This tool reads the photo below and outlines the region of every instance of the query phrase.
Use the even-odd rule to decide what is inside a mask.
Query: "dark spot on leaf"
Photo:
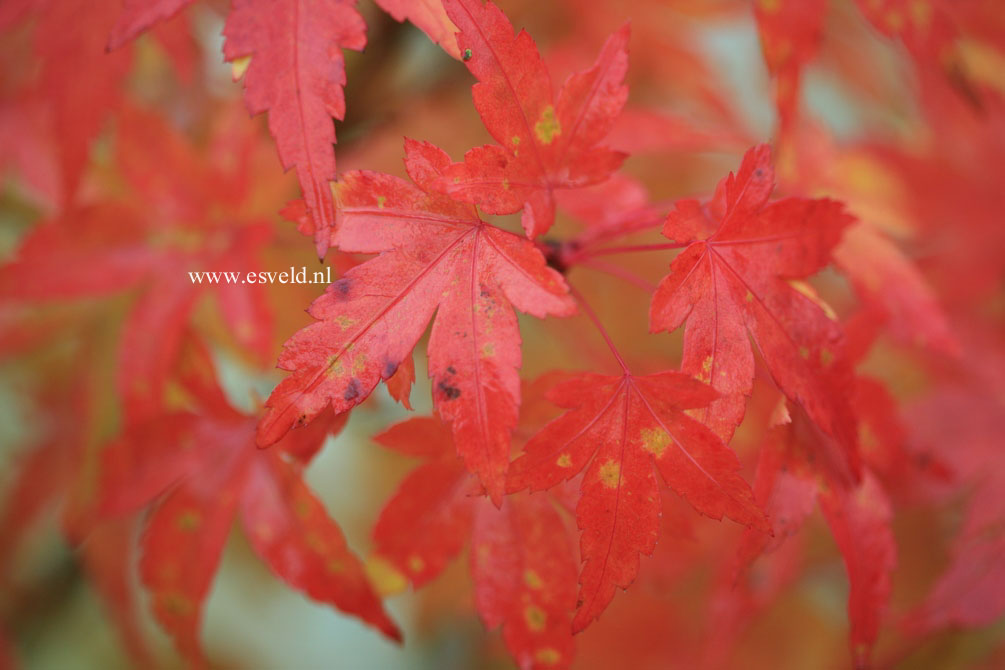
[[[348,297],[350,290],[350,286],[351,282],[349,278],[342,278],[332,284],[330,290],[333,295],[339,298],[344,299]]]
[[[447,371],[448,373],[452,375],[456,374],[456,369],[452,366],[448,366]]]
[[[461,395],[461,391],[456,387],[450,385],[444,381],[438,383],[438,387],[447,400],[453,400],[457,398]]]
[[[389,378],[397,371],[398,365],[392,361],[389,360],[385,362],[383,369],[382,376],[385,380]]]
[[[359,381],[356,377],[352,378],[343,395],[344,400],[348,401],[352,401],[360,395],[360,390]]]

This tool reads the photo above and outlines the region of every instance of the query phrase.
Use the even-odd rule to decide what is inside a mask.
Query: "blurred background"
[[[509,19],[533,35],[551,70],[556,89],[569,73],[588,67],[609,34],[631,19],[629,104],[609,143],[632,154],[623,169],[634,195],[611,201],[625,210],[565,203],[551,238],[568,239],[604,219],[637,216],[661,220],[677,197],[707,197],[750,145],[774,142],[780,195],[829,196],[844,200],[863,225],[837,252],[837,266],[814,280],[816,289],[865,344],[859,371],[884,382],[898,403],[900,439],[912,453],[940,464],[942,479],[881,472],[894,503],[899,560],[890,605],[874,657],[881,668],[1005,668],[1005,575],[994,557],[1005,555],[1005,503],[993,478],[1005,428],[1005,236],[1002,176],[1005,163],[1005,6],[996,0],[960,3],[830,0],[821,26],[772,24],[777,1],[705,0],[500,0]],[[0,9],[0,559],[0,665],[40,669],[189,666],[154,619],[134,561],[104,554],[134,547],[143,519],[125,519],[116,544],[89,534],[100,483],[100,451],[122,434],[126,409],[144,410],[143,381],[166,376],[164,362],[146,354],[160,339],[196,335],[205,342],[229,403],[252,416],[282,375],[273,367],[283,341],[311,320],[304,312],[321,285],[268,285],[240,294],[219,287],[193,289],[188,270],[320,268],[312,242],[277,212],[300,195],[296,177],[283,172],[263,116],[249,117],[222,51],[227,2],[199,0],[133,42],[107,54],[104,47],[122,4],[117,0],[5,0]],[[777,553],[752,577],[773,585],[744,625],[732,625],[716,577],[739,538],[739,529],[704,519],[668,493],[661,542],[631,590],[618,595],[600,620],[577,638],[577,668],[735,667],[810,668],[848,667],[845,567],[818,513],[791,543],[799,558]],[[513,668],[498,632],[487,632],[476,614],[464,555],[428,586],[391,595],[386,602],[406,641],[398,646],[361,621],[313,601],[273,577],[235,523],[208,598],[200,637],[211,666],[242,668]],[[369,46],[346,55],[346,119],[336,122],[338,170],[366,169],[404,176],[402,138],[431,141],[459,160],[465,150],[491,141],[471,103],[469,72],[421,33],[362,0]],[[416,461],[376,445],[371,437],[408,414],[381,386],[309,465],[305,477],[358,555],[367,557],[378,511]],[[680,362],[681,334],[647,335],[649,294],[610,276],[627,272],[652,285],[665,275],[672,254],[609,257],[614,270],[574,269],[568,279],[591,299],[626,356],[649,371],[673,368]],[[543,321],[521,318],[525,380],[555,369],[613,371],[604,345],[582,318]],[[900,625],[959,559],[975,567],[964,597],[984,601],[981,607],[948,603],[920,635]],[[749,479],[776,395],[760,377],[745,420],[733,442]],[[418,355],[411,404],[419,415],[432,411],[423,356]],[[334,276],[363,259],[329,254]],[[658,229],[628,237],[628,243],[659,243]],[[492,221],[518,232],[518,215]],[[973,520],[975,495],[985,518]]]

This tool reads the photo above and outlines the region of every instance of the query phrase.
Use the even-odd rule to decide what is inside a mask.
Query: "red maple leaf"
[[[253,548],[275,574],[310,597],[360,617],[397,641],[401,636],[368,583],[361,561],[349,550],[341,531],[303,480],[303,470],[329,434],[340,432],[348,417],[327,412],[309,428],[292,434],[273,450],[263,451],[254,448],[255,417],[243,415],[230,406],[213,379],[212,363],[205,351],[193,346],[185,351],[178,376],[182,386],[197,402],[201,412],[166,412],[134,426],[102,452],[102,508],[105,515],[116,515],[158,501],[147,522],[141,541],[140,573],[142,582],[152,592],[154,613],[189,659],[202,662],[199,638],[202,610],[231,528],[238,514]]]
[[[243,273],[260,268],[260,254],[271,235],[271,225],[249,213],[246,165],[232,165],[233,154],[247,156],[256,137],[250,132],[235,132],[228,114],[221,119],[229,127],[214,138],[209,161],[162,118],[130,107],[120,117],[116,146],[117,163],[134,196],[122,203],[110,199],[69,212],[56,220],[41,224],[24,238],[15,260],[0,271],[0,282],[9,300],[17,302],[68,300],[99,297],[131,290],[139,294],[123,325],[117,380],[129,419],[155,414],[162,402],[161,392],[198,298],[209,291],[216,295],[223,317],[239,341],[265,360],[272,355],[272,316],[263,285],[224,282],[210,286],[190,279],[189,271],[210,268]]]
[[[115,50],[156,24],[166,20],[175,15],[194,0],[124,0],[121,12],[108,40],[108,50]]]
[[[686,322],[682,370],[709,383],[724,396],[712,404],[701,418],[727,440],[743,417],[745,398],[751,392],[755,358],[747,335],[753,338],[775,382],[787,396],[802,404],[823,430],[839,439],[853,459],[856,449],[854,418],[844,393],[832,393],[823,380],[824,372],[843,364],[840,351],[842,334],[839,324],[824,311],[808,286],[790,283],[813,274],[827,264],[844,228],[853,220],[838,202],[827,199],[790,198],[769,202],[775,181],[767,144],[748,150],[738,173],[721,181],[711,202],[703,205],[693,200],[680,200],[665,222],[662,234],[685,247],[654,294],[650,312],[651,331],[673,330]]]
[[[450,560],[454,559],[471,538],[470,568],[475,587],[475,604],[487,628],[501,627],[506,645],[519,667],[568,667],[573,657],[573,642],[568,623],[575,599],[574,562],[565,524],[547,495],[509,495],[499,510],[487,502],[478,484],[456,457],[449,429],[436,417],[421,417],[398,423],[374,438],[384,446],[426,461],[409,474],[383,509],[374,530],[375,553],[370,562],[389,587],[408,579],[416,588],[438,575]]]
[[[473,88],[473,101],[487,129],[499,143],[468,150],[463,163],[454,164],[446,171],[440,187],[453,196],[477,204],[489,214],[506,214],[523,210],[523,227],[530,238],[546,232],[553,222],[555,213],[554,190],[600,183],[619,167],[625,155],[597,145],[609,132],[627,97],[627,88],[622,84],[627,68],[627,25],[610,37],[593,67],[570,77],[555,100],[550,76],[531,37],[522,30],[514,39],[512,25],[495,5],[477,0],[445,0],[446,12],[459,28],[458,43],[464,62],[479,81]]]
[[[897,550],[891,524],[891,506],[881,483],[867,468],[858,483],[839,457],[833,457],[842,450],[812,423],[801,408],[795,408],[791,419],[786,412],[785,423],[770,430],[766,442],[762,447],[755,480],[755,493],[771,519],[773,536],[747,530],[739,549],[736,564],[741,572],[762,553],[776,549],[784,540],[799,531],[818,501],[844,560],[849,582],[848,615],[851,627],[849,636],[856,668],[868,667],[870,654],[879,632],[883,614],[891,595],[891,576],[897,562]]]
[[[235,0],[224,30],[224,54],[227,61],[251,58],[244,77],[245,97],[248,109],[253,115],[269,111],[269,129],[276,141],[283,169],[295,168],[312,219],[315,223],[315,245],[322,258],[330,244],[330,236],[336,225],[334,204],[329,183],[335,179],[335,131],[332,118],[343,119],[345,112],[343,89],[345,82],[343,48],[361,50],[366,44],[366,27],[352,0]]]
[[[525,445],[525,453],[511,464],[509,490],[544,490],[584,472],[576,518],[582,531],[581,552],[585,564],[580,576],[580,605],[573,622],[573,631],[581,631],[606,608],[618,587],[627,588],[638,574],[640,554],[652,555],[659,534],[660,496],[655,470],[659,471],[664,481],[698,511],[718,520],[725,515],[740,523],[767,530],[767,523],[748,486],[738,472],[740,465],[736,456],[711,430],[686,414],[686,410],[705,407],[719,395],[713,389],[685,374],[672,371],[637,377],[626,370],[621,378],[586,374],[555,386],[548,395],[553,402],[570,410],[547,425]]]
[[[769,0],[755,3],[755,11],[764,59],[776,84],[776,101],[782,133],[790,130],[798,109],[802,69],[815,55],[822,36],[823,26],[828,4],[825,0]]]
[[[479,476],[496,505],[502,500],[512,430],[516,423],[520,396],[518,370],[521,360],[519,332],[513,306],[534,316],[567,315],[575,311],[563,278],[550,268],[532,243],[481,221],[473,206],[451,200],[430,188],[449,164],[449,157],[433,145],[406,141],[406,164],[414,185],[393,176],[368,172],[347,173],[336,190],[342,223],[334,237],[341,251],[380,254],[348,272],[313,303],[310,313],[318,322],[301,330],[286,343],[278,365],[292,372],[273,392],[258,432],[261,446],[276,442],[293,426],[310,420],[330,404],[339,414],[364,401],[382,378],[389,380],[410,353],[436,311],[427,351],[434,403],[440,416],[452,423],[455,444],[469,469]]]

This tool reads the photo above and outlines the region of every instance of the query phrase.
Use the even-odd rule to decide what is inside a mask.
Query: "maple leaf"
[[[804,405],[812,418],[829,434],[838,437],[852,459],[856,449],[854,417],[843,393],[831,393],[822,379],[826,371],[840,365],[841,328],[816,301],[809,286],[790,282],[809,276],[827,264],[843,230],[852,220],[840,203],[827,199],[790,198],[769,202],[775,179],[767,144],[748,150],[738,173],[721,181],[711,202],[704,206],[693,200],[679,201],[663,227],[663,235],[685,246],[653,296],[650,312],[650,331],[673,330],[686,322],[682,370],[709,383],[724,396],[704,411],[701,419],[727,440],[743,417],[745,397],[751,390],[755,362],[748,335],[753,338],[772,377],[786,395]]]
[[[986,341],[964,331],[965,375],[943,384],[910,405],[906,421],[911,428],[912,440],[939,459],[947,462],[951,475],[948,487],[942,486],[934,502],[956,501],[964,491],[968,495],[963,513],[949,549],[949,560],[922,601],[909,612],[904,623],[908,632],[917,635],[953,627],[972,628],[993,624],[1005,611],[1005,572],[1001,559],[1005,546],[1005,504],[1001,495],[1005,482],[1001,468],[993,465],[1001,456],[1001,436],[1005,430],[1005,413],[1002,400],[1005,360],[996,348],[999,335],[995,332],[986,333],[993,339]]]
[[[106,521],[99,519],[93,469],[89,465],[97,456],[93,436],[98,424],[98,398],[106,381],[88,365],[97,352],[85,338],[65,365],[70,374],[62,380],[50,381],[38,392],[38,400],[45,429],[40,439],[12,467],[11,486],[5,489],[0,511],[0,543],[5,549],[0,558],[0,582],[6,586],[17,581],[13,570],[20,550],[28,544],[34,526],[45,520],[47,511],[58,509],[58,529],[65,541],[76,550],[82,572],[90,580],[115,624],[134,662],[142,667],[153,662],[138,615],[138,605],[133,595],[126,549],[132,542],[132,524],[126,520]],[[7,605],[20,610],[16,599]]]
[[[19,105],[17,111],[41,115],[41,119],[26,121],[45,124],[58,140],[51,145],[61,172],[57,208],[62,208],[73,201],[88,160],[91,145],[106,119],[119,105],[122,95],[123,81],[128,72],[131,55],[126,51],[106,55],[104,40],[120,8],[119,0],[26,0],[11,5],[10,13],[0,18],[15,23],[27,15],[36,17],[33,35],[34,52],[40,64],[37,78],[20,92],[21,101],[38,100],[39,108],[24,104]],[[33,69],[22,65],[19,69]]]
[[[259,429],[259,445],[273,444],[293,426],[310,420],[330,404],[339,414],[362,402],[382,379],[389,379],[412,350],[431,319],[433,324],[427,352],[434,404],[440,416],[452,423],[454,440],[469,469],[479,476],[496,505],[501,501],[508,462],[511,432],[516,422],[520,396],[518,369],[521,363],[520,338],[513,307],[538,317],[571,314],[575,308],[561,275],[546,266],[544,258],[531,242],[481,221],[473,207],[434,192],[431,187],[449,163],[449,157],[434,145],[406,141],[406,166],[415,185],[386,174],[356,171],[344,175],[336,190],[342,224],[334,237],[341,251],[380,254],[348,272],[313,303],[309,313],[318,321],[296,333],[286,344],[278,366],[292,372],[272,393]]]
[[[393,639],[401,640],[399,631],[386,614],[366,578],[363,566],[347,546],[344,535],[303,480],[303,470],[329,434],[340,432],[348,417],[327,413],[306,430],[292,434],[273,450],[259,451],[253,445],[255,419],[231,409],[212,377],[212,364],[204,350],[196,347],[186,350],[187,361],[179,371],[179,381],[203,409],[203,413],[167,412],[135,425],[102,452],[102,512],[107,516],[118,515],[157,501],[141,539],[140,577],[152,594],[154,614],[174,638],[180,651],[195,663],[203,663],[199,634],[203,607],[233,522],[238,515],[254,550],[277,576],[307,595],[359,617]]]
[[[843,558],[849,582],[848,615],[851,624],[850,641],[856,668],[868,667],[870,654],[879,632],[882,616],[891,595],[891,576],[897,562],[897,548],[891,525],[891,506],[882,485],[869,469],[865,469],[860,481],[856,482],[841,460],[830,455],[841,449],[812,422],[801,408],[796,407],[791,417],[787,413],[782,424],[771,429],[761,450],[755,482],[755,493],[771,519],[773,538],[748,530],[745,534],[736,557],[737,571],[743,571],[762,553],[776,549],[784,540],[797,532],[813,510],[815,501],[819,503]]]
[[[9,300],[20,302],[67,300],[100,297],[131,290],[138,295],[124,322],[116,381],[129,419],[155,415],[162,403],[161,393],[199,296],[214,293],[223,317],[239,341],[264,361],[272,354],[271,328],[272,316],[263,285],[223,283],[211,286],[190,280],[188,272],[195,268],[213,268],[241,273],[259,268],[261,251],[271,237],[271,224],[248,213],[244,166],[231,171],[214,165],[162,119],[140,109],[126,108],[119,120],[116,154],[121,172],[134,194],[130,201],[103,200],[39,225],[24,238],[14,261],[0,269],[0,284]],[[216,150],[228,154],[243,152],[254,140],[253,134],[227,129],[236,136],[222,140]]]
[[[782,133],[787,132],[791,127],[798,109],[801,73],[804,66],[814,57],[822,37],[823,24],[827,9],[827,0],[759,0],[755,5],[755,13],[764,57],[769,71],[776,81],[776,101]]]
[[[659,534],[660,496],[655,470],[659,471],[664,481],[701,513],[716,519],[726,516],[742,524],[767,529],[766,521],[747,484],[738,473],[740,465],[736,455],[708,428],[686,414],[686,410],[705,407],[719,395],[708,386],[683,373],[669,372],[635,377],[627,371],[619,378],[588,373],[558,385],[548,394],[551,401],[570,410],[547,425],[525,445],[524,452],[510,467],[509,490],[544,490],[584,472],[576,517],[582,531],[581,552],[585,564],[580,576],[580,605],[573,622],[573,631],[581,631],[607,607],[617,587],[628,588],[638,573],[640,554],[652,555]]]
[[[546,495],[509,495],[499,510],[487,502],[480,488],[455,455],[450,430],[436,417],[418,417],[395,425],[374,438],[381,445],[426,461],[410,473],[382,510],[374,530],[375,552],[367,565],[388,590],[402,588],[407,580],[417,588],[438,575],[471,538],[470,569],[474,583],[476,607],[488,629],[501,627],[506,645],[520,668],[569,666],[573,655],[573,641],[568,624],[575,597],[574,562],[565,524]]]
[[[122,10],[108,40],[108,50],[115,50],[156,24],[172,17],[194,1],[192,0],[124,0]]]
[[[446,11],[459,29],[458,44],[468,68],[479,81],[472,89],[474,103],[487,129],[499,144],[478,147],[467,152],[463,163],[451,165],[438,186],[454,197],[478,204],[488,214],[506,214],[523,210],[523,227],[530,238],[543,233],[552,225],[555,213],[554,190],[575,188],[604,181],[618,168],[626,155],[596,145],[608,134],[628,95],[623,82],[627,67],[628,26],[623,27],[609,38],[593,67],[570,77],[555,100],[550,77],[531,37],[522,30],[514,39],[512,25],[495,5],[477,0],[444,0]]]
[[[330,244],[330,237],[336,226],[334,204],[329,184],[336,176],[334,148],[335,132],[332,117],[342,120],[346,111],[343,90],[345,83],[343,48],[361,50],[366,44],[365,25],[352,0],[235,0],[224,29],[224,54],[227,61],[252,60],[243,75],[247,107],[252,114],[269,113],[269,129],[275,140],[284,169],[295,168],[302,191],[315,225],[315,243],[319,256],[323,257]]]

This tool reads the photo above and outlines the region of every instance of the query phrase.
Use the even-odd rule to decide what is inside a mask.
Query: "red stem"
[[[586,301],[582,294],[575,288],[570,285],[570,294],[575,298],[602,336],[614,356],[626,375],[631,373],[626,363],[614,344],[611,338],[597,315]]]
[[[583,263],[583,267],[589,268],[612,276],[623,280],[649,293],[655,292],[657,286],[643,277],[631,271],[616,265],[602,261],[596,260],[591,260]]]
[[[672,249],[680,249],[688,246],[687,244],[671,243],[664,243],[662,244],[652,244],[630,245],[607,247],[595,250],[587,251],[582,254],[585,257],[625,253],[665,250]]]

